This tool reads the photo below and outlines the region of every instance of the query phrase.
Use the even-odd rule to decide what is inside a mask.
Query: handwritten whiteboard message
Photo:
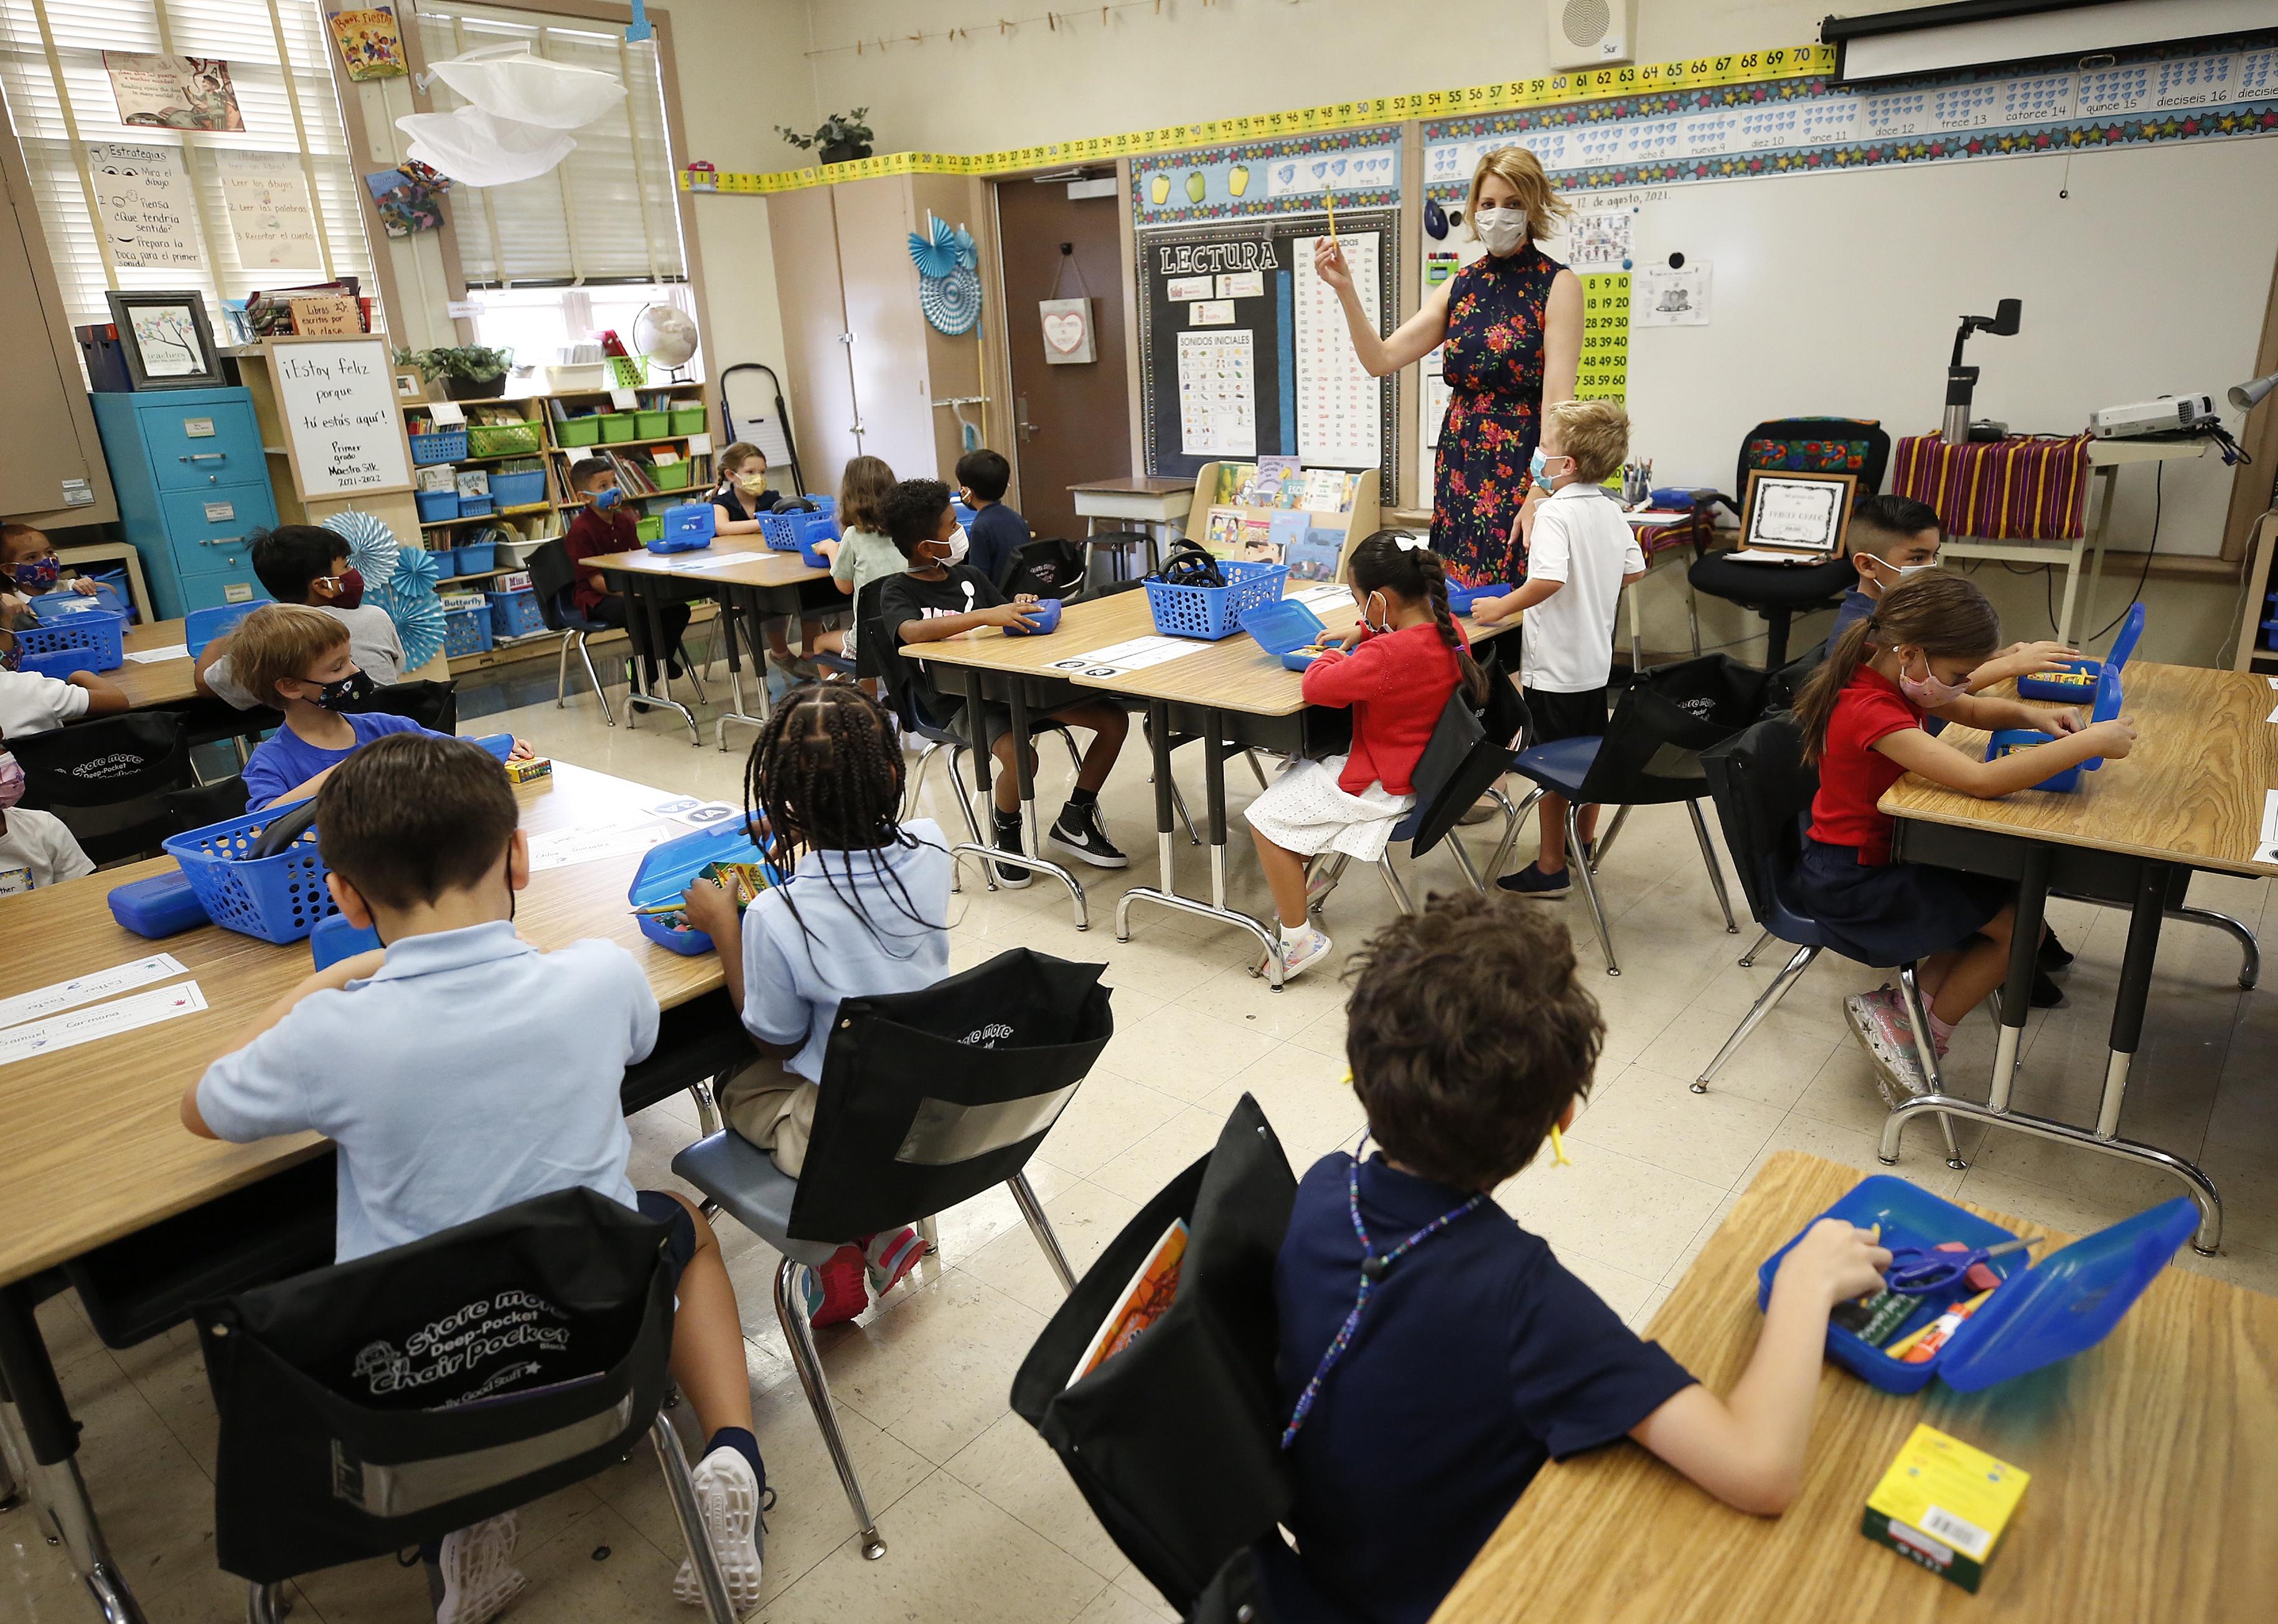
[[[385,335],[358,335],[270,341],[264,345],[275,386],[296,488],[302,501],[411,489],[408,447],[394,398],[393,370]]]

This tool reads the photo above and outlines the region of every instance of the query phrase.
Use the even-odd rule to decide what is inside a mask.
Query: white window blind
[[[227,342],[221,302],[244,299],[255,291],[353,275],[367,297],[377,294],[358,193],[362,183],[349,156],[328,59],[329,36],[317,0],[0,0],[0,78],[71,323],[76,325],[109,320],[104,291],[195,287],[204,296],[218,341]],[[203,264],[195,269],[107,268],[88,195],[85,145],[106,141],[179,148],[188,175]],[[319,249],[305,269],[244,266],[240,261],[214,154],[220,147],[298,153],[317,218]],[[123,125],[103,57],[103,50],[222,57],[227,62],[245,128],[240,132],[179,131]]]
[[[659,64],[654,40],[628,45],[621,26],[446,0],[421,5],[417,17],[422,47],[429,63],[476,50],[521,42],[548,59],[609,73],[626,86],[627,98],[607,116],[572,132],[576,149],[553,173],[510,185],[454,190],[449,203],[465,280],[470,287],[611,282],[661,283],[685,280],[685,264],[675,197],[675,161],[668,138]],[[438,79],[429,87],[433,110],[446,112],[463,103]]]

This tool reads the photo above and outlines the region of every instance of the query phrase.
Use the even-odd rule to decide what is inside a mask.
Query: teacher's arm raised
[[[1387,337],[1379,335],[1373,318],[1364,310],[1342,251],[1334,238],[1318,241],[1313,262],[1317,273],[1337,293],[1358,360],[1372,376],[1383,377],[1420,359],[1445,340],[1451,280],[1431,291],[1418,311]],[[1575,302],[1575,347],[1568,365],[1568,394],[1571,394],[1574,368],[1579,356],[1580,302],[1578,283]]]

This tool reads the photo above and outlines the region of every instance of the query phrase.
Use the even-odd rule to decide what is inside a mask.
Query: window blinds
[[[422,4],[417,16],[422,47],[429,63],[480,50],[522,42],[547,58],[608,73],[625,85],[628,96],[615,111],[572,133],[577,147],[554,172],[507,186],[454,190],[448,203],[468,286],[683,281],[686,272],[675,198],[675,162],[668,139],[659,65],[654,40],[628,45],[620,27],[580,19],[445,1]],[[438,79],[429,85],[432,109],[448,112],[462,101]]]
[[[367,295],[376,294],[358,192],[361,183],[348,150],[328,58],[328,34],[317,0],[0,0],[0,76],[68,315],[73,325],[108,320],[104,290],[197,288],[206,299],[217,337],[226,339],[220,303],[267,288],[355,275]],[[190,220],[203,263],[167,269],[108,265],[91,208],[87,143],[112,142],[176,148],[188,175]],[[225,148],[297,154],[316,215],[317,244],[306,266],[246,266],[237,250],[215,152]],[[245,128],[241,133],[188,132],[122,125],[103,50],[222,57],[227,62]]]

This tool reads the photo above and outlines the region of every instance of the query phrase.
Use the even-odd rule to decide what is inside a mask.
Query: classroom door
[[[1010,348],[1012,410],[990,421],[1011,423],[1002,449],[1014,461],[1017,504],[1036,536],[1079,537],[1085,532],[1067,487],[1074,483],[1129,475],[1132,471],[1124,325],[1125,268],[1121,264],[1118,201],[1113,195],[1071,200],[1064,181],[1007,180],[996,185],[998,226],[1007,309],[1004,325]],[[1040,301],[1089,296],[1097,357],[1089,363],[1048,364]]]

